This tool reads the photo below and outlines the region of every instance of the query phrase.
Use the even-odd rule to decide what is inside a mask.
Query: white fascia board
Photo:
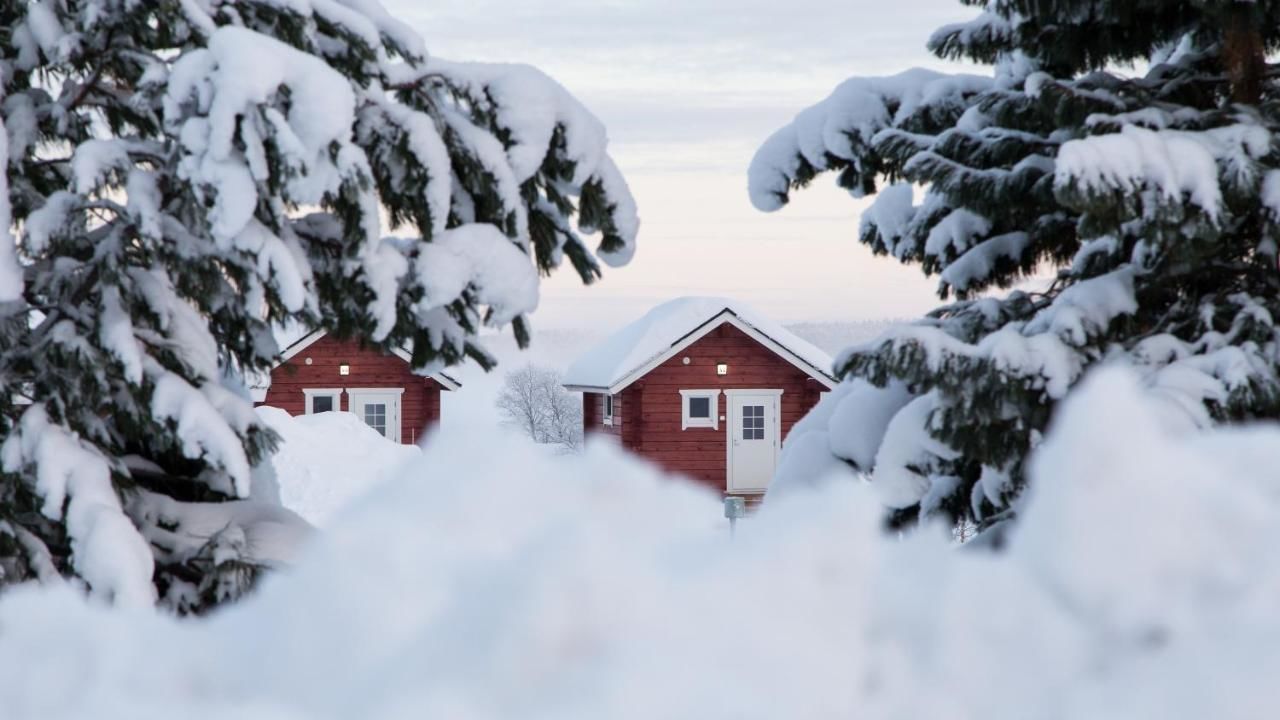
[[[740,319],[730,309],[725,309],[663,352],[626,375],[616,383],[605,390],[611,394],[617,394],[655,368],[704,337],[723,324],[730,324],[763,345],[795,367],[830,389],[834,388],[836,383],[824,372],[808,363],[784,346]]]
[[[446,389],[450,391],[458,390],[461,386],[460,382],[442,372],[435,372],[427,375]],[[412,367],[412,357],[409,351],[403,348],[396,348],[391,352],[407,363]]]
[[[300,353],[323,337],[327,334],[325,330],[320,329],[312,332],[300,339],[296,341],[282,352],[279,359],[273,364],[272,369],[273,370]]]

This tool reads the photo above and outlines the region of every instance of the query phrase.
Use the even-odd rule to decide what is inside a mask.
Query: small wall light
[[[339,374],[343,376],[350,375],[350,365],[346,363],[342,363],[339,367]]]
[[[723,363],[716,365],[716,371],[717,375],[724,376],[728,374],[728,365]]]

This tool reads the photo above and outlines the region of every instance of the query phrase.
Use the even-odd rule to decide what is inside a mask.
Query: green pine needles
[[[238,595],[259,571],[280,558],[253,530],[259,519],[301,532],[303,523],[269,502],[268,462],[276,438],[254,413],[243,378],[268,370],[281,352],[274,331],[287,324],[322,329],[384,349],[405,348],[423,373],[470,357],[488,368],[494,360],[476,339],[482,325],[511,326],[522,344],[528,340],[527,314],[537,306],[539,278],[568,262],[585,283],[631,257],[638,226],[633,200],[607,150],[603,126],[559,85],[533,68],[448,62],[428,55],[420,37],[372,0],[22,0],[0,1],[0,352],[0,583],[65,577],[117,602],[152,603],[158,596],[176,609],[197,611]]]
[[[939,278],[939,296],[950,302],[923,319],[842,354],[836,365],[847,386],[827,399],[831,453],[848,467],[871,476],[897,525],[935,514],[990,526],[1015,515],[1028,457],[1052,418],[1056,404],[1091,366],[1106,361],[1136,366],[1152,391],[1169,400],[1170,421],[1192,427],[1280,415],[1280,339],[1273,321],[1280,313],[1277,243],[1280,238],[1280,96],[1267,54],[1280,48],[1280,3],[1071,0],[985,0],[975,20],[937,30],[928,45],[939,57],[994,64],[992,76],[949,76],[916,69],[892,78],[854,78],[767,140],[751,168],[751,199],[762,211],[779,209],[793,191],[828,169],[856,196],[877,195],[862,221],[860,241]],[[1035,289],[1000,292],[1032,276],[1047,276]],[[801,466],[784,458],[780,479]]]

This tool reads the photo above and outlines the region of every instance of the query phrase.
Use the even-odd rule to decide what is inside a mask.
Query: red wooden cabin
[[[389,353],[362,346],[358,342],[339,340],[316,330],[287,347],[270,374],[270,384],[257,404],[278,407],[294,415],[341,410],[351,412],[392,441],[413,444],[440,421],[441,391],[452,391],[461,387],[457,381],[442,372],[424,376],[412,373],[409,353],[401,350]]]
[[[583,392],[584,432],[615,436],[626,449],[726,494],[757,500],[772,479],[781,445],[793,425],[817,403],[822,393],[835,386],[828,355],[741,303],[720,298],[682,298],[661,305],[583,355],[566,373],[565,387]]]

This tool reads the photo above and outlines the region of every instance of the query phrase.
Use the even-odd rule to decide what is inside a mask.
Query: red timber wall
[[[271,372],[271,385],[262,404],[283,409],[293,415],[303,415],[306,410],[304,389],[321,388],[405,388],[401,401],[401,438],[403,444],[412,444],[439,422],[442,388],[434,379],[413,374],[408,363],[395,355],[364,347],[354,341],[341,341],[327,334]],[[350,411],[350,397],[345,391],[341,396],[341,410]],[[339,366],[342,362],[350,365],[350,375],[339,375]]]
[[[727,488],[727,434],[725,420],[720,420],[718,429],[702,428],[681,429],[682,389],[782,389],[780,416],[782,439],[786,438],[794,424],[816,404],[826,387],[735,327],[725,323],[669,359],[615,396],[614,426],[602,426],[603,395],[584,392],[584,424],[587,431],[617,435],[623,446],[673,472],[683,474],[723,494]],[[728,397],[722,393],[718,398],[717,417],[728,418]],[[716,375],[716,364],[726,363],[730,367],[727,376]]]
[[[608,435],[620,440],[622,436],[622,429],[625,417],[621,414],[625,392],[614,397],[614,413],[611,424],[606,426],[603,422],[604,408],[604,394],[583,392],[583,413],[584,433],[594,433]]]

